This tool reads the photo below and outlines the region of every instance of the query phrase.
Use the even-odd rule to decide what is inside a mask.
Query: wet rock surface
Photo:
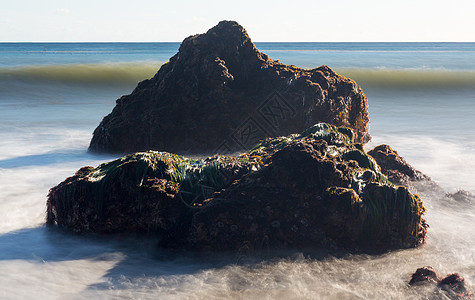
[[[456,273],[449,274],[443,278],[436,274],[435,270],[432,267],[428,266],[417,269],[415,273],[412,276],[409,285],[413,286],[418,285],[434,285],[436,288],[434,294],[439,295],[444,298],[455,299],[472,299],[473,293],[467,289],[465,284],[465,280],[460,274]]]
[[[350,129],[319,123],[300,134],[265,139],[251,150],[236,157],[214,155],[206,159],[191,159],[169,153],[152,151],[132,154],[95,168],[89,167],[82,168],[74,175],[50,190],[47,203],[47,222],[78,232],[132,232],[139,231],[157,233],[161,238],[161,245],[168,247],[182,247],[198,251],[226,251],[237,252],[279,248],[308,249],[319,247],[352,251],[383,251],[396,248],[416,247],[425,241],[427,226],[422,216],[425,210],[420,198],[403,187],[394,186],[381,171],[375,160],[364,152],[362,146],[354,141],[354,134]]]
[[[262,138],[280,136],[302,131],[319,121],[353,128],[357,142],[369,141],[368,126],[369,120],[367,99],[357,83],[336,73],[325,65],[311,70],[283,64],[270,58],[255,47],[244,28],[234,21],[223,21],[204,34],[193,35],[183,41],[177,54],[170,58],[169,62],[163,65],[153,78],[141,82],[131,94],[119,98],[112,112],[104,118],[94,132],[89,149],[96,152],[128,153],[153,149],[183,154],[222,154],[248,150]]]

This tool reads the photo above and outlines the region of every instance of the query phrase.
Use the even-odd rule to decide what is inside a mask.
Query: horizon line
[[[251,41],[254,43],[475,43],[475,41]],[[0,43],[181,43],[184,41],[0,41]]]

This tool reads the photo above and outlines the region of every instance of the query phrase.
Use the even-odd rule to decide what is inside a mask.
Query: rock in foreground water
[[[440,278],[432,267],[427,266],[417,269],[416,271],[412,276],[409,285],[413,286],[416,285],[425,285],[432,284],[436,286],[436,289],[434,293],[437,298],[446,299],[446,298],[453,299],[472,299],[473,294],[466,286],[464,277],[457,273],[448,274],[445,278],[441,279]]]
[[[397,248],[416,247],[424,242],[427,226],[422,216],[425,210],[420,198],[403,187],[393,185],[381,171],[375,160],[364,152],[361,144],[355,142],[351,129],[319,123],[300,134],[265,139],[251,150],[237,157],[217,156],[196,160],[168,153],[151,151],[133,154],[95,168],[89,167],[82,168],[74,175],[50,190],[47,203],[47,221],[77,232],[126,232],[143,231],[160,234],[163,246],[180,246],[199,251],[238,251],[282,248],[303,249],[315,248],[344,249],[351,251],[382,251]]]
[[[128,153],[152,149],[183,154],[224,154],[251,149],[261,138],[285,135],[302,131],[320,121],[352,128],[358,141],[365,142],[369,140],[368,127],[369,120],[367,99],[357,83],[336,73],[326,66],[308,70],[274,61],[255,47],[244,28],[234,21],[222,21],[206,33],[190,36],[183,41],[177,54],[170,58],[169,62],[163,65],[153,78],[141,82],[131,94],[118,99],[113,111],[103,119],[94,132],[89,149],[96,152]]]

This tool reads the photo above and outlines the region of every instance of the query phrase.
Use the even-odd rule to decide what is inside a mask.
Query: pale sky
[[[121,0],[0,0],[0,42],[29,41],[33,42],[72,41],[141,41],[148,42],[181,41],[187,36],[198,33],[202,33],[222,20],[235,20],[246,28],[253,41],[262,42],[268,41],[309,42],[396,41],[420,42],[427,41],[444,41],[451,42],[460,41],[475,42],[475,0],[399,0],[395,1],[381,0],[329,0],[321,1],[239,0],[231,1],[203,0],[199,1]]]

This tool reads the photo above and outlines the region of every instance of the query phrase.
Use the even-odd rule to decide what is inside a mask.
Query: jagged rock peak
[[[211,28],[204,35],[200,35],[203,37],[207,36],[211,36],[216,39],[230,41],[234,41],[235,43],[239,43],[243,44],[247,42],[252,42],[246,30],[239,24],[235,21],[221,21],[215,26]]]
[[[217,51],[225,49],[234,49],[242,47],[255,48],[246,30],[240,25],[234,21],[220,21],[217,25],[213,27],[203,34],[197,34],[189,37],[184,40],[181,46],[185,45],[191,42],[195,47],[199,47],[208,46],[207,43],[211,43],[220,47],[213,49]]]
[[[223,61],[229,66],[238,63],[242,64],[244,59],[247,64],[251,59],[255,62],[268,60],[268,56],[259,51],[252,42],[246,30],[235,21],[222,21],[203,34],[196,34],[185,39],[182,43],[177,54],[179,58],[183,58],[184,55],[189,54],[185,57],[192,58],[197,56],[206,57],[213,59],[218,58]]]

